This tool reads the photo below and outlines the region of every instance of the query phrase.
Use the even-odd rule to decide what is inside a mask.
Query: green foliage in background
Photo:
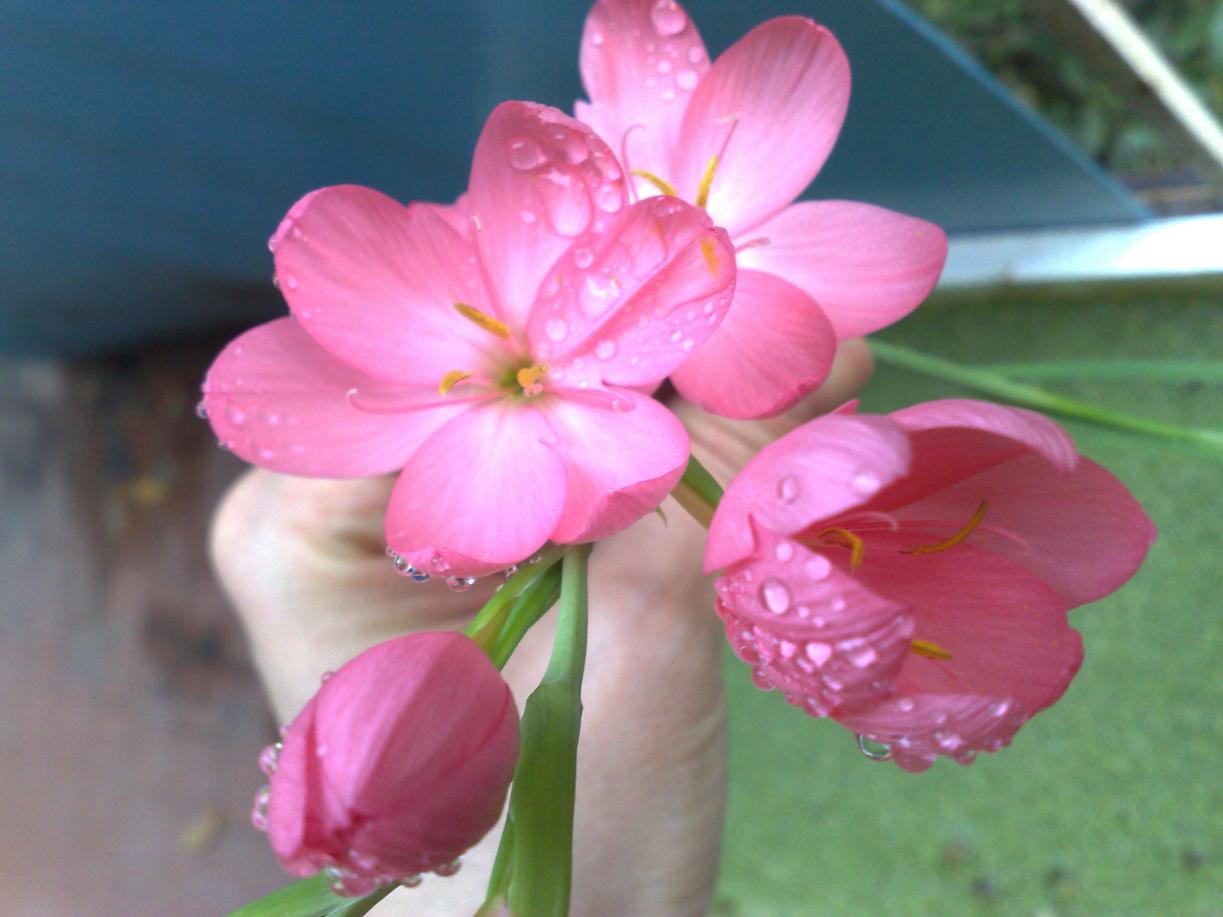
[[[1133,112],[1132,100],[1099,75],[1071,48],[1049,33],[1040,13],[1041,5],[1015,0],[907,0],[911,5],[964,46],[1029,106],[1040,112],[1106,167],[1123,174],[1143,174],[1177,169],[1179,157],[1156,131]],[[1223,117],[1223,3],[1218,0],[1123,0],[1123,4],[1215,113]]]

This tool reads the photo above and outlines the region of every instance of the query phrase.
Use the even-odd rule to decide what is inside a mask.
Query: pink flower
[[[754,28],[711,64],[695,26],[675,0],[600,0],[588,13],[579,63],[590,103],[577,102],[575,112],[617,150],[639,196],[666,191],[706,208],[715,223],[728,229],[737,249],[739,272],[733,308],[717,334],[671,378],[686,399],[732,418],[776,415],[818,385],[827,375],[837,341],[862,335],[898,320],[922,302],[937,280],[946,256],[946,235],[932,224],[870,205],[846,201],[790,203],[810,184],[833,148],[848,106],[851,74],[842,49],[830,32],[804,17],[776,18]]]
[[[1115,591],[1135,573],[1155,537],[1155,527],[1124,486],[1102,467],[1078,455],[1070,439],[1055,423],[1033,412],[966,400],[926,402],[885,416],[833,414],[812,421],[762,450],[731,483],[711,523],[705,559],[706,571],[720,570],[717,608],[737,655],[754,666],[754,679],[815,716],[831,716],[853,731],[888,746],[900,767],[923,771],[941,754],[966,764],[977,753],[1003,747],[1026,720],[1061,697],[1082,661],[1082,644],[1065,613]]]
[[[497,822],[516,763],[518,748],[518,715],[510,689],[482,651],[467,636],[432,631],[393,638],[360,654],[327,679],[285,732],[281,750],[266,754],[261,762],[270,773],[270,795],[252,817],[267,830],[275,854],[289,873],[305,876],[326,868],[348,894],[363,894],[381,884],[433,870],[450,871],[457,857],[483,837]]]
[[[547,541],[574,543],[609,536],[657,506],[679,478],[688,456],[688,436],[675,416],[646,395],[711,335],[728,307],[736,270],[729,240],[700,210],[668,197],[629,204],[627,184],[611,151],[589,129],[555,110],[524,102],[507,102],[492,112],[476,148],[470,187],[460,206],[402,205],[374,190],[344,185],[314,192],[295,204],[271,241],[279,284],[293,315],[250,330],[230,344],[209,369],[203,406],[222,443],[247,460],[274,471],[320,477],[355,477],[403,470],[388,507],[386,533],[391,548],[416,569],[465,577],[498,570],[527,557]]]

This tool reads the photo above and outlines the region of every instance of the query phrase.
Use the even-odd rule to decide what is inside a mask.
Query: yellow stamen
[[[516,379],[525,395],[537,395],[544,389],[538,380],[548,371],[548,365],[537,364],[517,370]]]
[[[507,326],[502,322],[467,304],[459,302],[454,304],[455,310],[482,329],[504,339],[508,339],[512,336]]]
[[[910,650],[915,653],[926,658],[943,661],[947,661],[952,659],[952,654],[948,651],[939,645],[930,641],[915,639],[911,641]]]
[[[701,252],[704,258],[705,264],[710,275],[716,277],[721,265],[721,261],[718,255],[716,246],[708,236],[701,239],[700,246]]]
[[[473,373],[460,370],[452,370],[444,375],[438,387],[439,394],[446,395],[455,385],[464,380],[472,377]]]
[[[708,162],[700,183],[695,201],[695,205],[702,208],[706,207],[711,187],[719,162],[719,155],[713,155]]]
[[[985,516],[988,506],[988,501],[982,500],[971,518],[959,531],[945,540],[930,544],[916,546],[902,550],[902,553],[911,554],[920,554],[933,553],[945,550],[963,541],[973,532]]]
[[[630,174],[641,178],[649,182],[657,188],[662,194],[674,197],[678,197],[678,193],[673,185],[661,178],[647,171],[639,169],[633,169]]]
[[[850,567],[851,571],[857,569],[864,557],[864,543],[860,537],[846,529],[838,527],[821,530],[816,536],[816,539],[824,543],[848,548],[851,552]]]

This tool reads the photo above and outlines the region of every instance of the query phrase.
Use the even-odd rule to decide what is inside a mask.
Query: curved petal
[[[848,201],[819,201],[795,203],[750,231],[757,244],[742,244],[737,258],[740,270],[751,268],[780,276],[808,293],[818,303],[833,324],[839,341],[862,336],[894,323],[918,306],[928,296],[938,279],[947,256],[946,234],[934,224],[872,205]]]
[[[704,212],[673,198],[656,197],[633,205],[606,233],[585,235],[550,271],[532,313],[527,335],[533,353],[559,371],[553,377],[580,376],[584,367],[592,379],[628,386],[657,384],[713,333],[727,311],[735,278],[734,254],[725,231],[714,228]]]
[[[564,463],[566,475],[564,510],[550,540],[560,543],[583,542],[611,536],[658,507],[681,477],[689,455],[689,437],[676,415],[651,398],[628,390],[617,391],[618,407],[602,408],[559,397],[540,407],[556,437],[556,450]]]
[[[679,4],[669,0],[609,0],[595,4],[588,14],[582,38],[579,62],[583,84],[592,103],[575,106],[576,117],[593,127],[621,156],[626,170],[641,169],[667,179],[682,117],[690,94],[710,67],[704,44],[694,24]],[[636,189],[641,197],[658,193],[656,187],[636,177]]]
[[[440,402],[435,391],[405,388],[362,373],[332,356],[315,342],[293,318],[282,318],[252,329],[231,342],[211,365],[205,380],[203,401],[210,423],[223,445],[240,457],[263,468],[288,474],[334,478],[361,477],[399,470],[430,434],[469,405],[459,401]]]
[[[676,150],[674,184],[683,198],[695,202],[712,156],[719,158],[708,196],[708,209],[715,222],[735,236],[773,215],[800,194],[816,175],[832,149],[847,111],[851,75],[845,54],[831,33],[806,18],[784,17],[761,23],[719,57],[693,94],[680,128],[684,141]]]
[[[552,434],[544,418],[529,406],[501,401],[467,410],[431,436],[406,465],[392,494],[386,520],[387,545],[419,570],[457,576],[477,576],[499,570],[524,559],[544,544],[560,519],[565,497],[565,467],[551,444]]]
[[[292,208],[272,242],[279,286],[295,317],[315,340],[337,357],[371,375],[407,384],[435,387],[447,371],[473,368],[482,353],[503,351],[505,343],[462,318],[453,308],[456,301],[482,306],[489,297],[470,261],[473,249],[449,223],[453,216],[436,205],[404,206],[380,192],[357,186],[335,186],[313,192]]]
[[[909,442],[903,431],[888,419],[880,416],[835,414],[816,418],[762,449],[729,484],[710,524],[704,563],[706,573],[722,569],[755,553],[757,549],[750,522],[778,534],[792,535],[863,504],[872,494],[906,474],[910,460]]]
[[[969,399],[946,399],[922,403],[890,413],[888,417],[909,433],[914,463],[907,478],[877,495],[869,508],[888,511],[915,502],[1000,463],[1029,452],[1039,455],[1061,473],[1071,472],[1078,460],[1078,453],[1068,434],[1054,421],[1033,411]]]
[[[894,691],[894,680],[907,656],[915,622],[903,604],[874,593],[843,568],[803,544],[756,527],[757,553],[749,560],[734,567],[717,581],[718,613],[726,623],[728,637],[737,656],[753,666],[756,684],[780,689],[788,701],[815,716],[824,716],[844,707],[858,707],[879,701]]]
[[[558,110],[528,102],[504,102],[491,113],[476,146],[466,204],[476,228],[475,241],[496,302],[487,310],[515,329],[523,326],[547,271],[586,231],[600,232],[627,203],[627,187],[620,168],[608,146],[588,128]]]
[[[684,398],[715,414],[735,418],[758,418],[778,415],[819,386],[828,375],[836,351],[836,335],[821,309],[806,293],[775,275],[753,271],[739,271],[729,313],[712,337],[672,374],[672,380]]]
[[[1063,595],[1071,607],[1094,601],[1115,591],[1136,573],[1157,535],[1154,524],[1123,484],[1104,468],[1083,457],[1071,473],[1061,473],[1038,455],[1028,453],[1001,463],[895,512],[897,520],[968,519],[982,501],[988,502],[986,514],[972,537],[974,542],[1025,567]]]

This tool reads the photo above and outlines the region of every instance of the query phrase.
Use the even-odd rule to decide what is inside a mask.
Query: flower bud
[[[459,855],[478,841],[497,823],[518,753],[518,714],[510,689],[484,653],[468,638],[457,633],[427,632],[395,638],[365,651],[328,678],[288,728],[271,777],[267,816],[270,843],[285,869],[298,876],[327,869],[338,892],[360,895],[382,884],[434,870],[450,874]]]

